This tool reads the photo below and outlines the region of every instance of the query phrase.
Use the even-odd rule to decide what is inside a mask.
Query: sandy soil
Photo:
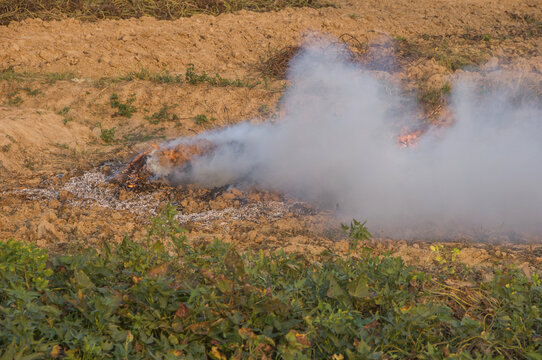
[[[432,51],[450,58],[466,54],[485,69],[503,69],[532,79],[536,89],[542,89],[542,7],[538,1],[425,0],[340,1],[337,8],[313,9],[290,9],[269,13],[242,12],[217,16],[196,16],[175,21],[158,21],[151,18],[85,23],[74,20],[48,22],[29,20],[0,27],[0,70],[11,68],[18,77],[0,81],[0,239],[13,238],[35,242],[54,251],[66,251],[107,241],[119,241],[126,234],[139,234],[145,231],[149,216],[173,200],[185,216],[179,219],[187,228],[191,239],[216,237],[238,244],[240,248],[267,249],[282,247],[290,251],[303,251],[314,254],[327,250],[347,252],[347,244],[334,216],[278,194],[252,189],[222,189],[218,194],[206,189],[159,187],[140,193],[130,192],[106,180],[118,163],[125,163],[140,151],[166,139],[196,134],[216,126],[225,126],[249,119],[263,122],[276,107],[287,81],[277,79],[264,79],[256,69],[269,54],[285,46],[299,45],[307,34],[315,32],[337,37],[347,32],[368,46],[367,56],[372,64],[390,54],[397,55],[392,66],[375,68],[375,72],[394,78],[407,89],[439,88],[453,77],[454,69],[428,54]],[[462,248],[458,260],[468,265],[511,263],[542,267],[542,246],[510,244],[513,239],[485,234],[478,239],[468,238],[445,246]],[[143,70],[183,75],[190,63],[198,71],[259,84],[254,87],[218,87],[203,83],[198,85],[119,80],[126,74]],[[404,242],[380,239],[368,245],[377,251],[402,255],[407,262],[430,266],[436,259],[427,242]],[[109,99],[115,92],[123,102],[133,95],[136,111],[131,118],[116,116]],[[152,124],[148,119],[165,105],[180,119]],[[105,143],[101,132],[115,127],[114,143]],[[192,118],[202,113],[214,121],[197,125]],[[409,47],[399,52],[398,42],[405,41],[415,47],[415,56]]]

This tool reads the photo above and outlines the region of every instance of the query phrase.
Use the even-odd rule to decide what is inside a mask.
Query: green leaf
[[[223,275],[222,274],[216,282],[216,284],[219,290],[224,293],[229,294],[233,292],[234,287],[234,283]]]
[[[12,360],[14,359],[17,347],[15,340],[13,340],[13,341],[7,348],[0,359],[1,360]]]
[[[339,299],[343,298],[347,296],[346,292],[344,291],[334,277],[330,277],[329,282],[329,287],[327,292],[327,296],[331,298],[338,299]]]
[[[95,286],[94,284],[86,274],[81,270],[75,270],[74,272],[74,276],[77,287],[81,289],[85,289],[94,288]]]
[[[362,298],[369,297],[370,295],[368,286],[367,281],[364,276],[361,276],[356,279],[352,281],[347,285],[347,289],[350,296],[358,298]]]
[[[530,352],[525,354],[526,358],[530,360],[542,360],[542,354],[540,353],[534,352]]]
[[[242,276],[245,275],[245,270],[244,263],[241,257],[235,249],[231,248],[230,248],[225,257],[224,261],[229,270],[238,276]]]

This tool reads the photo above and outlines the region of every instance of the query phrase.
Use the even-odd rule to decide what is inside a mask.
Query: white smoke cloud
[[[202,134],[195,139],[204,138],[216,144],[217,150],[194,161],[189,172],[178,170],[169,174],[170,179],[195,182],[210,186],[247,181],[269,188],[286,192],[310,202],[338,210],[342,215],[368,221],[371,229],[383,229],[393,234],[418,236],[435,230],[439,233],[455,230],[464,231],[479,228],[513,231],[542,232],[542,114],[540,106],[514,103],[514,94],[503,91],[484,95],[477,90],[474,83],[459,79],[453,85],[450,107],[456,122],[450,127],[433,129],[424,135],[416,146],[401,149],[397,142],[398,128],[417,122],[411,110],[416,106],[414,100],[409,106],[390,89],[390,85],[341,57],[341,51],[335,51],[326,44],[306,47],[290,68],[291,87],[287,90],[281,105],[284,115],[279,121],[255,125],[246,123]],[[192,140],[180,139],[168,145]]]

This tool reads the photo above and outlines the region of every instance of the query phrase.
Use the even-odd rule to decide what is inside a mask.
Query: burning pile
[[[406,129],[400,132],[402,134],[397,137],[397,141],[400,147],[404,148],[409,147],[414,145],[418,142],[420,137],[423,135],[427,128],[422,126],[414,129]]]
[[[217,150],[217,145],[205,139],[189,140],[184,139],[183,141],[171,143],[161,146],[156,146],[139,154],[126,166],[116,175],[116,181],[127,188],[132,189],[142,189],[142,187],[148,185],[151,180],[155,180],[159,178],[168,179],[168,176],[174,172],[189,172],[192,166],[193,161],[200,157],[208,155]],[[404,128],[396,139],[399,146],[404,148],[414,146],[422,135],[426,132],[428,126],[419,126],[413,129]],[[243,151],[241,146],[237,143],[229,141],[230,151],[233,146],[238,150]]]
[[[210,153],[215,149],[215,145],[206,140],[197,140],[192,142],[180,143],[173,146],[157,147],[145,151],[138,155],[123,169],[116,175],[116,180],[121,184],[131,189],[137,188],[147,183],[159,173],[158,169],[163,169],[168,171],[174,168],[180,169],[190,166],[191,161],[200,156],[206,155]]]

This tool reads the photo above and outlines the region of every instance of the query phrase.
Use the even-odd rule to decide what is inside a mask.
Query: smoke
[[[248,181],[263,187],[283,191],[318,205],[336,209],[342,216],[366,220],[372,229],[402,236],[480,229],[542,233],[542,112],[539,106],[518,102],[516,93],[509,89],[484,93],[478,90],[476,84],[465,79],[458,79],[453,85],[450,110],[455,120],[450,127],[435,127],[422,136],[417,145],[402,149],[396,142],[400,129],[417,124],[415,100],[407,103],[393,86],[348,61],[340,54],[345,52],[323,44],[307,46],[291,65],[289,76],[292,84],[281,101],[282,116],[278,121],[259,124],[245,123],[203,134],[193,139],[178,139],[166,146],[204,138],[216,144],[216,150],[193,161],[190,168],[168,170],[168,177],[179,182],[194,182],[212,186]]]

